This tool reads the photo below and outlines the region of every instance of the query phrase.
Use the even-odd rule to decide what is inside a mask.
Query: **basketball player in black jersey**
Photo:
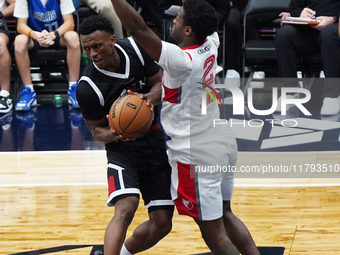
[[[110,128],[106,117],[112,104],[117,98],[126,94],[128,90],[145,94],[152,104],[157,104],[156,97],[161,89],[161,82],[162,70],[147,54],[132,37],[116,41],[111,23],[105,17],[98,15],[86,18],[82,23],[79,30],[81,44],[85,54],[93,61],[84,71],[77,87],[77,98],[84,119],[95,139],[105,144],[108,162],[108,177],[109,197],[107,201],[107,206],[115,206],[115,214],[106,229],[104,243],[104,255],[134,254],[150,248],[171,231],[174,206],[170,193],[170,175],[171,171],[167,157],[163,132],[158,128],[157,119],[157,110],[155,106],[155,120],[146,135],[133,141],[129,141],[118,135]],[[131,222],[139,203],[140,191],[149,214],[149,220],[138,226],[134,231],[133,235],[124,242],[127,229]]]

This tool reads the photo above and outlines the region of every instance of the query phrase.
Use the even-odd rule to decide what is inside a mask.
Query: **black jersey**
[[[103,118],[107,115],[112,104],[117,98],[126,94],[128,89],[129,90],[140,93],[146,93],[151,89],[146,84],[145,78],[150,77],[158,73],[160,68],[138,43],[132,38],[132,37],[128,37],[117,41],[115,45],[117,51],[120,56],[121,61],[121,65],[118,72],[112,72],[100,69],[93,63],[88,66],[84,71],[77,86],[76,92],[77,100],[82,112],[83,118],[90,120],[99,120]],[[157,109],[155,107],[155,118],[154,122],[156,122]]]

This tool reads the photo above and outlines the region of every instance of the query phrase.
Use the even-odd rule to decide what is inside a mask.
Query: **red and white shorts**
[[[195,141],[191,138],[190,145],[190,149],[183,149],[188,146],[182,143],[183,147],[176,140],[169,141],[169,162],[172,168],[171,185],[171,194],[179,214],[187,215],[197,220],[205,221],[218,219],[223,215],[223,201],[231,200],[233,194],[234,182],[234,174],[232,171],[228,172],[219,172],[210,173],[206,171],[209,168],[203,168],[209,166],[217,168],[218,166],[231,169],[236,166],[237,154],[237,146],[236,141],[233,136],[222,137],[224,140],[215,139],[216,142],[209,140],[204,147],[195,145]]]

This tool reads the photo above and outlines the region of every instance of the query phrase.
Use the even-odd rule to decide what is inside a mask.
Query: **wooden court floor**
[[[106,164],[105,151],[94,151],[12,152],[0,152],[0,255],[11,254],[67,245],[103,245],[103,235],[107,225],[115,210],[107,207]],[[234,213],[245,222],[258,246],[285,246],[285,255],[340,254],[340,184],[339,173],[332,173],[328,171],[320,175],[311,172],[301,178],[286,173],[276,178],[269,178],[265,175],[248,178],[245,174],[235,179],[235,189],[232,204]],[[194,222],[188,217],[175,213],[172,232],[153,248],[140,254],[196,254],[208,251]],[[240,153],[237,167],[253,165],[325,164],[335,166],[340,163],[340,152],[309,153]],[[147,219],[147,214],[142,201],[128,232],[128,237],[136,226]],[[86,247],[72,250],[56,252],[52,254],[90,254],[92,247]]]

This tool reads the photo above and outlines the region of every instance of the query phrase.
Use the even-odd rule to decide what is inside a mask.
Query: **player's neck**
[[[119,72],[121,70],[122,60],[120,54],[116,51],[118,50],[120,50],[116,48],[117,50],[115,51],[114,52],[111,59],[111,63],[109,67],[110,70],[107,71],[116,72],[116,73]]]
[[[181,48],[185,48],[195,45],[200,44],[196,39],[196,37],[194,36],[190,36],[186,37],[177,45]]]

